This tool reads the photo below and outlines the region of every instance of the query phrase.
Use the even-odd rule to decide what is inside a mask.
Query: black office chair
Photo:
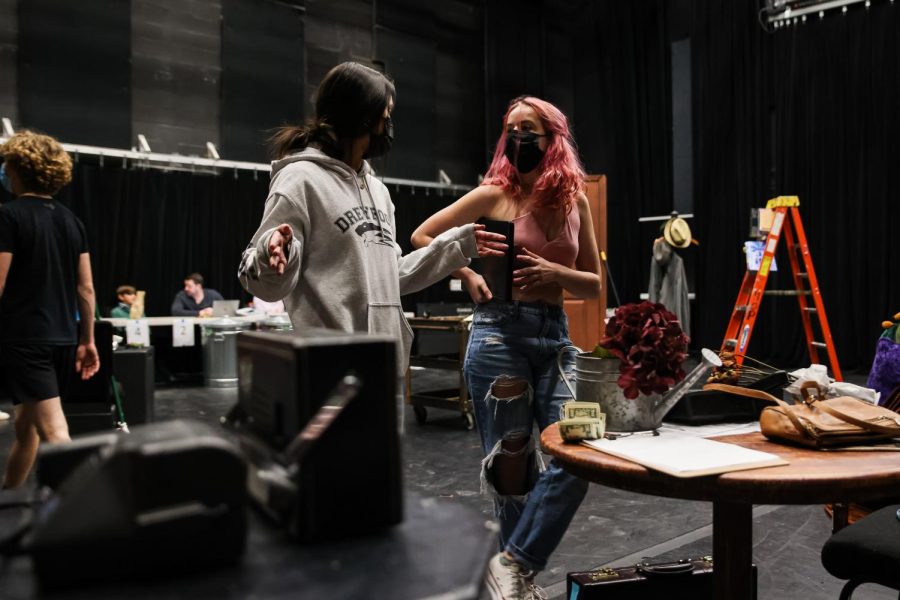
[[[827,541],[822,550],[821,557],[823,565],[830,574],[840,579],[848,580],[840,593],[840,600],[849,600],[856,588],[865,583],[875,583],[895,590],[900,591],[900,505],[891,505],[878,510],[859,521],[837,532]]]

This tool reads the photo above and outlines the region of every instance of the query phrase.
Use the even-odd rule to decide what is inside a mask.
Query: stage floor
[[[657,561],[712,554],[711,505],[707,503],[658,498],[593,485],[546,570],[538,575],[536,582],[546,588],[549,598],[564,598],[566,572],[602,566],[625,566],[647,557]],[[813,506],[756,506],[754,513],[754,560],[759,568],[759,598],[767,600],[794,600],[798,598],[838,598],[842,582],[831,577],[820,564],[820,549],[830,535],[830,522],[819,505]],[[490,498],[479,494],[480,445],[477,431],[467,431],[458,412],[428,409],[428,422],[418,425],[410,407],[406,407],[403,452],[405,484],[411,490],[426,496],[440,497],[479,510],[488,520],[492,515]],[[207,389],[200,387],[173,387],[156,389],[156,419],[191,418],[216,424],[236,400],[236,390]],[[414,389],[453,386],[454,373],[428,370],[417,372],[413,381]],[[897,593],[872,585],[865,585],[853,595],[860,600],[895,599]],[[0,422],[0,452],[5,456],[13,437],[12,422]],[[865,376],[850,376],[851,381],[864,384]],[[0,517],[0,530],[13,525]]]

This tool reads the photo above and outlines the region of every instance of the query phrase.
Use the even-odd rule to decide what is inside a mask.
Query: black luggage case
[[[704,600],[713,598],[713,562],[710,556],[685,559],[674,562],[652,564],[644,562],[628,567],[599,569],[594,571],[567,573],[567,600],[630,600],[662,598],[666,600]],[[753,583],[752,598],[756,599],[756,566],[753,564]]]
[[[664,418],[665,422],[672,422],[696,425],[727,422],[741,422],[757,420],[763,408],[772,404],[769,402],[722,392],[715,390],[700,390],[688,391]],[[784,387],[790,383],[787,373],[783,371],[777,371],[744,386],[749,388],[768,392],[778,397],[782,396]]]

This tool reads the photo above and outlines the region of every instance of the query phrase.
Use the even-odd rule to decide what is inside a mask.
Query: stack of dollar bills
[[[558,424],[561,437],[566,441],[577,441],[603,438],[605,430],[605,414],[601,412],[600,404],[592,402],[569,401],[561,406]]]

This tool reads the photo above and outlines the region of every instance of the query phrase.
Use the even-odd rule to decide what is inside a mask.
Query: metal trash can
[[[269,315],[267,318],[259,322],[256,328],[261,331],[292,331],[293,327],[289,317],[285,312],[281,314]]]
[[[225,317],[220,319],[209,320],[201,323],[202,337],[204,382],[207,387],[219,388],[238,387],[237,347],[236,338],[239,333],[250,329],[250,323]]]

